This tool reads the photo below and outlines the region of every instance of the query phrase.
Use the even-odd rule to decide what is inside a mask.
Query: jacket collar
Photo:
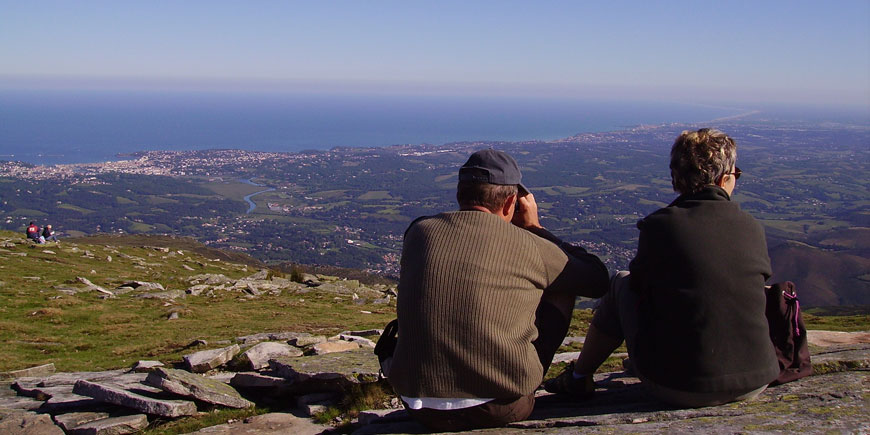
[[[686,201],[697,200],[709,200],[730,201],[731,199],[729,194],[721,187],[714,185],[706,185],[699,191],[695,193],[679,195],[669,206],[672,206]]]

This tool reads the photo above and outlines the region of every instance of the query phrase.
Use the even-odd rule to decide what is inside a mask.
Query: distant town
[[[584,134],[555,141],[499,142],[464,142],[441,145],[408,145],[377,148],[346,148],[298,153],[259,152],[238,150],[152,151],[135,153],[110,162],[45,166],[0,161],[0,215],[4,229],[21,230],[29,220],[51,221],[64,234],[120,233],[172,234],[190,236],[212,246],[248,253],[264,261],[330,265],[355,268],[389,276],[397,275],[403,231],[414,217],[455,209],[455,171],[473,150],[492,146],[514,154],[524,170],[524,180],[539,201],[543,224],[556,234],[601,256],[612,269],[626,268],[636,249],[636,221],[674,199],[668,172],[668,152],[674,137],[682,130],[701,126],[675,124]],[[765,224],[771,249],[789,240],[830,250],[823,242],[847,229],[868,227],[870,127],[803,123],[768,120],[756,117],[717,120],[715,125],[737,139],[739,164],[746,174],[739,182],[734,199]]]

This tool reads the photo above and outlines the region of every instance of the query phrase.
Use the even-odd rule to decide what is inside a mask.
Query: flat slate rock
[[[189,370],[195,373],[202,373],[216,368],[230,361],[236,355],[241,351],[237,343],[224,348],[201,351],[183,357],[185,363]]]
[[[527,420],[510,424],[505,428],[479,430],[474,433],[511,434],[537,433],[550,434],[572,434],[582,430],[603,433],[787,433],[810,431],[816,433],[870,433],[870,384],[867,380],[866,369],[853,369],[853,362],[867,361],[870,349],[854,346],[850,348],[826,349],[823,354],[813,355],[814,366],[834,367],[844,371],[816,375],[767,389],[756,400],[695,409],[679,409],[671,407],[652,398],[637,378],[618,372],[595,375],[597,389],[594,398],[582,401],[575,401],[541,391],[536,392],[536,409]],[[426,428],[412,420],[404,421],[374,418],[369,425],[359,428],[354,434],[401,433],[425,433]]]
[[[248,408],[255,405],[251,402],[245,399],[232,387],[224,383],[181,370],[162,368],[155,368],[148,376],[146,380],[148,384],[178,395],[191,398],[208,403],[235,408]]]
[[[55,415],[53,418],[56,424],[61,427],[65,431],[69,431],[77,426],[97,420],[105,419],[110,417],[110,414],[105,412],[78,412],[74,413],[71,413]]]
[[[81,411],[92,410],[105,407],[104,403],[92,397],[77,394],[71,392],[55,394],[50,398],[45,401],[38,410],[54,414],[71,412],[76,411]]]
[[[55,373],[56,369],[53,363],[52,363],[42,365],[23,369],[4,372],[0,372],[0,380],[16,379],[20,378],[31,377],[49,376],[54,373]]]
[[[328,341],[313,345],[312,348],[315,355],[323,355],[333,353],[345,352],[355,350],[360,348],[359,344],[355,342],[345,341]],[[367,351],[371,354],[371,349]]]
[[[77,372],[57,373],[50,376],[36,379],[30,378],[21,379],[24,381],[35,381],[39,387],[51,387],[65,385],[74,385],[78,380],[99,381],[106,379],[119,377],[127,373],[127,370],[122,369],[114,370],[90,372]]]
[[[43,414],[38,414],[31,412],[12,410],[14,411],[0,409],[0,434],[4,434],[15,435],[19,434],[28,435],[64,435],[63,429],[55,425],[50,416]]]
[[[197,413],[196,405],[191,401],[168,400],[160,400],[127,391],[114,386],[79,380],[74,387],[74,393],[92,397],[100,401],[133,409],[146,414],[173,418],[188,415],[193,415]]]
[[[287,413],[269,413],[247,418],[240,422],[229,423],[205,428],[191,434],[210,435],[282,435],[286,434],[303,435],[312,435],[324,433],[334,429],[330,426],[314,424],[310,419],[301,418]]]
[[[34,398],[17,396],[9,396],[7,397],[0,397],[0,409],[30,411],[34,411],[42,406],[43,402]]]
[[[278,388],[287,387],[291,385],[293,382],[285,378],[256,372],[241,372],[234,375],[230,382],[230,385],[237,388]]]
[[[273,358],[285,356],[292,357],[298,357],[303,355],[303,352],[298,348],[282,342],[261,342],[241,354],[240,358],[247,369],[254,370],[262,369],[268,367],[268,361]]]
[[[131,415],[107,418],[93,421],[79,425],[68,431],[69,435],[124,435],[138,432],[147,427],[149,423],[146,415],[142,414]]]
[[[320,382],[327,384],[331,382],[343,385],[377,382],[379,372],[379,364],[376,355],[369,349],[359,349],[351,351],[323,355],[307,356],[295,358],[285,357],[270,360],[270,367],[276,374],[291,380],[295,383]]]
[[[301,332],[268,332],[266,333],[261,333],[245,336],[237,337],[236,341],[242,344],[255,344],[264,341],[287,341],[302,337],[308,337],[312,334]]]

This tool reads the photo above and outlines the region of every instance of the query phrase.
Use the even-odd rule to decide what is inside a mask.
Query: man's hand
[[[538,211],[538,207],[535,201],[533,194],[529,193],[527,195],[520,197],[518,196],[513,217],[511,221],[514,225],[525,229],[536,228],[542,228],[539,221]]]

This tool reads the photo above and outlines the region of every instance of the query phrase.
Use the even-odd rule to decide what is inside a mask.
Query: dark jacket
[[[780,371],[769,336],[765,313],[765,281],[772,275],[763,228],[753,217],[740,209],[723,189],[710,185],[697,194],[681,195],[672,204],[653,213],[639,222],[640,236],[637,255],[630,264],[631,288],[640,293],[639,322],[636,349],[636,364],[641,373],[655,383],[678,390],[696,392],[717,392],[759,387],[775,379]]]

